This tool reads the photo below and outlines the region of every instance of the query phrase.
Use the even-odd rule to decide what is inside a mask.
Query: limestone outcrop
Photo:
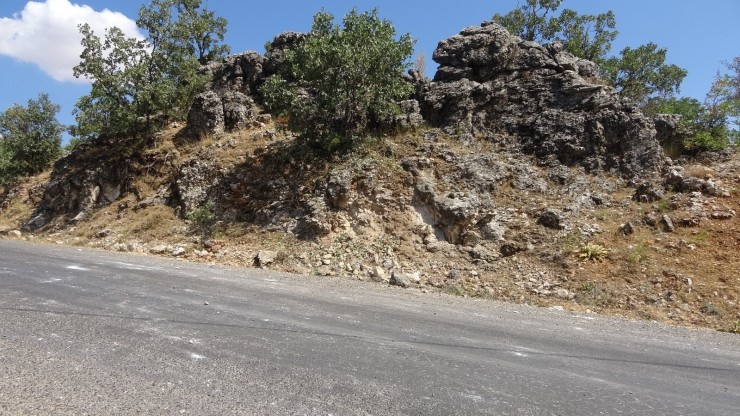
[[[492,22],[486,22],[480,26],[467,28],[439,44],[432,58],[440,65],[433,81],[420,86],[418,93],[424,118],[431,125],[444,128],[448,131],[466,132],[511,146],[518,146],[523,152],[535,155],[543,165],[579,165],[592,172],[613,171],[626,177],[649,176],[657,172],[663,161],[662,152],[657,141],[653,122],[644,116],[634,104],[620,97],[615,90],[596,78],[595,64],[571,55],[558,43],[544,46],[512,36],[506,29]]]

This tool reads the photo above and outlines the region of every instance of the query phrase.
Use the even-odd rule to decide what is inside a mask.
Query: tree
[[[611,48],[612,43],[619,34],[615,29],[616,21],[615,14],[611,11],[597,15],[579,15],[574,10],[565,9],[555,21],[556,26],[554,38],[564,44],[565,49],[574,55],[601,64]]]
[[[740,56],[724,64],[728,72],[724,74],[718,73],[707,96],[706,103],[708,108],[715,118],[720,119],[724,119],[727,123],[735,126],[733,133],[735,141],[737,141],[740,128]]]
[[[92,79],[91,92],[78,101],[75,110],[77,125],[71,130],[74,135],[83,138],[92,138],[102,135],[120,135],[147,136],[156,126],[155,119],[182,118],[188,110],[194,96],[201,91],[207,81],[198,71],[202,60],[214,59],[228,52],[228,47],[218,44],[224,37],[226,22],[224,18],[216,18],[213,12],[201,8],[201,0],[154,0],[149,4],[140,8],[137,25],[147,33],[146,39],[128,38],[116,27],[106,30],[103,39],[96,35],[87,24],[80,25],[80,31],[83,36],[81,62],[74,69],[75,76]]]
[[[718,150],[727,146],[728,140],[728,130],[724,118],[718,118],[707,105],[694,98],[685,97],[679,98],[662,98],[658,97],[650,100],[645,108],[646,114],[653,116],[657,114],[676,114],[682,116],[673,136],[669,142],[661,143],[667,153],[673,156],[677,156],[681,154],[710,150]]]
[[[369,127],[375,126],[399,111],[397,102],[413,92],[413,87],[403,79],[403,74],[410,66],[409,59],[413,51],[413,41],[409,35],[405,34],[396,39],[396,30],[390,22],[379,17],[377,10],[359,13],[354,9],[343,19],[343,27],[334,24],[334,16],[324,11],[315,14],[311,32],[304,41],[285,54],[286,71],[267,80],[261,90],[265,102],[272,110],[289,116],[291,127],[302,132],[304,137],[315,141],[327,147],[349,143],[355,136],[366,132]]]
[[[686,70],[675,65],[665,63],[667,52],[666,48],[660,48],[652,42],[634,49],[626,47],[621,51],[619,57],[612,57],[603,62],[600,68],[601,73],[617,90],[623,96],[631,99],[641,105],[645,105],[651,97],[659,96],[665,98],[671,97],[679,91],[680,85],[687,74]]]
[[[37,99],[29,99],[26,107],[15,104],[0,114],[0,185],[6,185],[17,177],[37,174],[50,166],[61,154],[61,140],[65,127],[57,121],[56,116],[60,109],[58,105],[52,103],[47,94],[40,94]]]
[[[507,28],[512,34],[520,36],[524,40],[542,43],[545,41],[552,39],[555,18],[549,16],[560,7],[562,0],[527,0],[525,4],[516,9],[511,11],[505,15],[495,14],[493,20],[498,23]]]
[[[230,54],[229,45],[222,44],[226,32],[227,20],[222,17],[217,17],[214,12],[205,9],[200,11],[201,0],[181,0],[175,3],[179,19],[174,28],[174,38],[183,40],[190,55],[195,57],[198,62],[202,65]]]
[[[494,15],[493,20],[505,27],[513,34],[521,37],[522,39],[542,43],[558,41],[563,43],[565,49],[575,55],[598,63],[604,58],[611,48],[611,44],[618,34],[614,29],[616,25],[615,15],[611,11],[597,15],[580,15],[571,9],[564,9],[558,17],[553,15],[560,7],[562,0],[527,0],[525,4],[505,15],[498,14]]]

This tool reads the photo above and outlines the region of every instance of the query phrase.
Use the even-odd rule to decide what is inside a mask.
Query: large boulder
[[[480,26],[466,28],[457,35],[441,42],[432,57],[440,66],[432,82],[424,84],[419,92],[423,116],[431,125],[445,128],[449,131],[470,133],[521,148],[524,152],[535,155],[543,164],[579,165],[592,172],[613,171],[628,177],[649,176],[657,172],[663,160],[662,151],[656,139],[653,121],[645,117],[633,103],[620,97],[614,89],[595,77],[595,64],[566,53],[560,43],[544,46],[512,36],[504,27],[488,21]]]
[[[258,86],[263,80],[263,65],[266,59],[257,52],[248,51],[243,53],[229,56],[221,60],[208,63],[201,68],[201,72],[211,78],[210,87],[204,92],[196,96],[188,115],[188,130],[191,135],[198,137],[206,135],[220,136],[226,132],[233,131],[255,124],[259,109],[251,96],[257,93]]]

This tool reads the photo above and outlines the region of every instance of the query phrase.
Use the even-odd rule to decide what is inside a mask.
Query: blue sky
[[[80,21],[89,22],[101,34],[103,26],[116,25],[133,34],[135,30],[131,20],[135,20],[139,7],[149,1],[129,0],[1,0],[0,8],[0,112],[16,102],[21,104],[43,92],[48,93],[53,101],[63,106],[58,118],[65,124],[73,124],[72,109],[77,99],[89,91],[89,85],[71,78],[71,67],[78,63],[79,43],[76,27]],[[620,35],[612,46],[615,53],[627,46],[635,47],[652,41],[668,49],[668,61],[687,69],[689,73],[681,88],[681,95],[703,99],[723,61],[740,55],[740,0],[564,0],[563,6],[585,14],[594,14],[610,10],[615,12]],[[459,32],[463,27],[477,25],[497,13],[505,13],[517,7],[518,0],[372,0],[272,0],[267,2],[227,0],[204,0],[206,6],[229,21],[226,43],[236,52],[251,50],[264,51],[264,43],[283,31],[306,31],[310,29],[313,14],[323,8],[340,18],[355,6],[362,11],[378,6],[381,16],[393,22],[400,33],[409,33],[417,40],[416,49],[430,58],[438,42]],[[431,76],[436,66],[431,60],[426,67]]]

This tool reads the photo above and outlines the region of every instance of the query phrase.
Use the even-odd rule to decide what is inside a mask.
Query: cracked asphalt
[[[0,414],[63,415],[133,414],[384,415],[572,415],[577,414],[602,415],[736,415],[740,406],[740,339],[737,335],[455,297],[396,288],[338,278],[309,277],[67,247],[0,241]]]

